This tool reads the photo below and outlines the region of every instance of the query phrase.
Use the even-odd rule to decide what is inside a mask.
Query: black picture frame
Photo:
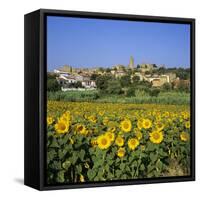
[[[24,43],[24,102],[24,150],[24,184],[39,190],[44,190],[91,187],[127,185],[137,184],[158,183],[170,182],[191,181],[195,181],[195,19],[187,18],[164,17],[135,15],[123,14],[103,13],[72,11],[57,10],[39,9],[39,10],[26,14],[24,18],[24,36],[25,34]],[[168,177],[145,179],[140,179],[121,181],[114,181],[85,183],[61,185],[48,185],[45,183],[46,135],[46,96],[46,81],[47,63],[46,59],[47,55],[46,42],[46,16],[65,16],[85,18],[108,19],[153,22],[187,24],[191,25],[190,49],[191,83],[191,143],[191,176]]]

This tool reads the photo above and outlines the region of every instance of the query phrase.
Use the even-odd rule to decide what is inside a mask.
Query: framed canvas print
[[[195,180],[195,20],[188,18],[179,18],[114,14],[40,9],[25,16],[25,174],[25,185],[41,190],[119,185],[156,183]]]

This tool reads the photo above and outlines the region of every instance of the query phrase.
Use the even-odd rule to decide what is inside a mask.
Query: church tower
[[[130,58],[129,67],[130,69],[134,69],[134,59],[132,55]]]

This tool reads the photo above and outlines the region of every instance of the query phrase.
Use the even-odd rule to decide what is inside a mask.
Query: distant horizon
[[[50,71],[47,72],[53,72],[54,70],[58,70],[60,68],[65,66],[69,66],[73,68],[80,69],[84,68],[87,69],[102,68],[107,69],[105,68],[110,68],[110,69],[114,67],[115,66],[106,66],[108,67],[100,66],[88,66],[90,67],[84,66],[79,66],[81,67],[75,66],[65,64],[61,66],[59,66],[55,68]],[[178,69],[182,68],[183,69],[190,69],[190,67],[180,67],[182,66],[178,67],[169,67],[163,66],[167,69],[174,69],[174,68]],[[128,68],[128,65],[118,64],[116,65],[122,65]],[[143,64],[155,64],[153,63],[140,63]],[[133,67],[135,68],[133,69],[137,69],[137,65]],[[156,66],[159,68],[164,67],[162,66]]]
[[[133,56],[135,67],[139,64],[155,64],[158,66],[165,65],[166,68],[190,68],[190,24],[176,24],[152,22],[141,22],[116,20],[77,18],[70,17],[47,16],[47,71],[51,71],[65,65],[71,66],[75,68],[96,68],[94,67],[110,68],[115,65],[121,65],[128,66],[130,60],[130,56]]]
[[[103,67],[105,66],[88,66],[90,67],[84,66],[79,66],[81,67],[75,66],[64,64],[65,65],[58,66],[50,71],[47,72],[52,72],[52,71],[60,68],[65,66],[69,66],[73,68],[80,69],[91,69],[98,68],[102,68],[107,69],[105,68],[110,68],[110,69],[114,67],[115,65],[111,66]],[[174,69],[174,68],[178,69],[182,68],[183,69],[190,69],[190,67],[180,67],[182,66],[178,67],[171,67],[163,66],[167,69]],[[122,65],[128,68],[128,65],[118,64],[116,66],[118,65]],[[140,63],[143,64],[156,64],[154,63]],[[135,68],[133,69],[137,69],[137,65],[133,67]],[[162,66],[156,66],[159,68],[164,67]]]

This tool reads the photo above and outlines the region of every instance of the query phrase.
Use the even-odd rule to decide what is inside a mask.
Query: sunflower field
[[[48,101],[47,110],[47,180],[48,184],[63,183],[72,183],[96,181],[126,180],[134,179],[158,177],[181,176],[185,176],[190,175],[190,113],[189,106],[185,105],[167,105],[145,104],[96,103],[86,102],[74,102]]]

